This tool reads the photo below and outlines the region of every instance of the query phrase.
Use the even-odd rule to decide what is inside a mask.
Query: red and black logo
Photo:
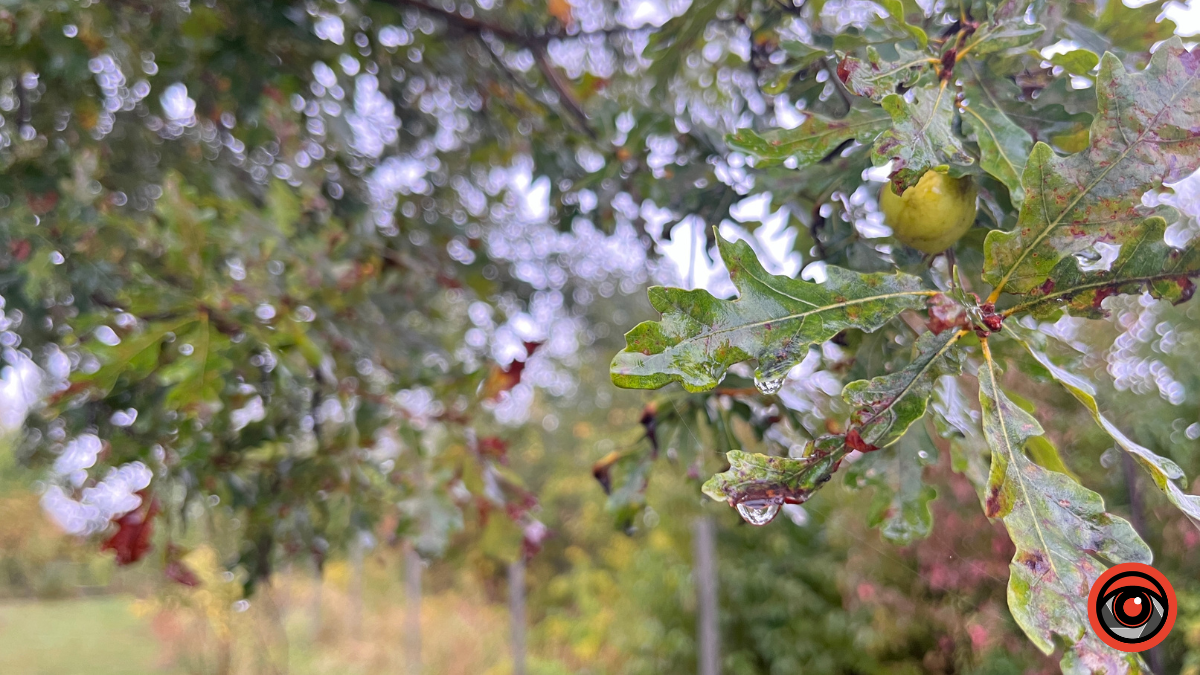
[[[1176,599],[1174,590],[1164,575],[1148,565],[1137,563],[1123,563],[1110,568],[1093,583],[1088,600],[1088,612],[1091,625],[1097,636],[1114,649],[1126,652],[1141,652],[1156,646],[1168,635],[1176,620]]]

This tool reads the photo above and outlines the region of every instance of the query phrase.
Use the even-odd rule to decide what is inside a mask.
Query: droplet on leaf
[[[737,503],[736,507],[740,515],[747,523],[757,526],[762,526],[771,522],[779,512],[781,506],[777,503],[758,500]]]
[[[782,377],[771,379],[760,379],[756,374],[754,381],[756,388],[765,395],[770,395],[774,394],[780,390],[786,378]]]

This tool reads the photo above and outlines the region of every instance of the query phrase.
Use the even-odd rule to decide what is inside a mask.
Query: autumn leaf
[[[932,59],[924,53],[897,47],[899,58],[894,62],[885,62],[873,46],[868,46],[865,61],[852,56],[847,56],[838,64],[837,75],[851,92],[878,102],[888,95],[896,93],[899,86],[911,86],[920,76],[923,68],[928,68]]]
[[[114,551],[118,565],[125,566],[139,561],[151,548],[150,540],[153,529],[153,520],[159,511],[159,502],[143,491],[138,493],[142,499],[141,506],[116,520],[117,530],[102,544],[101,549]]]
[[[1016,549],[1010,568],[1008,603],[1014,618],[1033,643],[1046,654],[1054,652],[1056,635],[1072,644],[1061,659],[1064,674],[1089,675],[1097,671],[1115,675],[1127,674],[1137,661],[1135,656],[1119,652],[1101,642],[1089,627],[1086,603],[1090,586],[1112,563],[1151,562],[1152,553],[1127,521],[1106,512],[1102,498],[1063,474],[1044,469],[1028,459],[1022,450],[1028,439],[1042,435],[1040,424],[1029,414],[1013,403],[997,384],[998,369],[984,341],[985,360],[978,373],[984,435],[991,449],[992,465],[986,491],[985,511],[989,518],[1002,518]]]
[[[730,469],[711,477],[702,487],[704,494],[717,501],[726,501],[730,506],[747,505],[753,508],[777,507],[783,504],[799,504],[808,500],[816,490],[829,481],[847,452],[844,442],[839,437],[825,437],[809,444],[804,457],[797,459],[748,453],[736,450],[727,453]]]
[[[1146,242],[1145,236],[1163,216],[1174,216],[1168,208],[1153,210],[1142,205],[1141,195],[1190,174],[1200,166],[1200,106],[1194,105],[1200,96],[1197,56],[1185,49],[1177,37],[1162,44],[1143,73],[1128,74],[1117,56],[1105,53],[1097,80],[1099,110],[1091,129],[1089,149],[1061,158],[1045,143],[1036,143],[1028,160],[1022,180],[1026,194],[1013,232],[993,231],[986,237],[984,279],[995,287],[990,300],[997,299],[1001,291],[1022,294],[1033,292],[1048,282],[1056,287],[1067,277],[1101,280],[1105,277],[1085,268],[1087,260],[1103,256],[1098,247],[1113,247],[1134,256],[1133,249]],[[1083,256],[1085,265],[1076,266],[1075,256]]]
[[[678,381],[689,391],[706,391],[720,383],[730,365],[752,359],[757,360],[756,378],[764,390],[776,388],[789,369],[803,359],[812,345],[822,343],[848,327],[872,332],[903,310],[920,308],[931,291],[922,290],[919,278],[902,274],[862,274],[835,267],[827,267],[828,280],[820,284],[767,273],[746,241],[729,242],[718,235],[718,247],[740,297],[723,301],[702,290],[655,287],[648,292],[652,306],[663,315],[661,321],[642,322],[626,335],[626,348],[615,356],[611,366],[612,381],[619,387],[653,389]]]
[[[1195,292],[1194,277],[1200,275],[1200,249],[1193,245],[1182,249],[1174,248],[1164,240],[1166,222],[1159,218],[1147,220],[1131,242],[1119,247],[1101,242],[1097,247],[1095,263],[1080,266],[1077,258],[1064,259],[1041,286],[1025,295],[1024,300],[1005,310],[1009,314],[1028,312],[1039,318],[1050,318],[1064,309],[1074,316],[1089,318],[1104,318],[1108,313],[1101,303],[1112,295],[1149,293],[1153,297],[1176,303],[1188,301]]]

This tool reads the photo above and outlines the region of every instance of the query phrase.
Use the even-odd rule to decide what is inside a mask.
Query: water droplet
[[[771,379],[761,379],[756,375],[754,379],[755,385],[760,392],[766,395],[770,395],[774,394],[780,390],[786,378],[782,377]]]
[[[756,500],[738,503],[736,507],[739,513],[744,520],[751,525],[760,526],[766,525],[773,520],[780,510],[780,505],[776,503],[764,501]]]
[[[918,457],[923,460],[928,458],[929,456],[928,452],[923,450],[922,450],[918,452]]]
[[[1101,455],[1100,460],[1101,465],[1105,468],[1110,468],[1114,466],[1119,459],[1121,453],[1122,452],[1115,447],[1111,447]]]

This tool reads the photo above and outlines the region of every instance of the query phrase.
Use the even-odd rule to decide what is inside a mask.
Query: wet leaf
[[[757,359],[756,378],[765,385],[786,376],[787,371],[807,355],[809,348],[850,327],[872,332],[904,309],[918,309],[932,292],[922,290],[919,278],[903,274],[862,274],[830,266],[826,282],[819,284],[767,273],[746,241],[729,242],[718,236],[718,247],[740,297],[722,301],[703,290],[654,287],[648,292],[652,306],[663,315],[662,320],[643,322],[626,334],[627,347],[614,358],[610,369],[613,382],[620,387],[651,389],[679,381],[688,391],[702,391],[716,387],[732,364]]]
[[[939,335],[924,333],[916,344],[917,356],[908,366],[897,372],[872,379],[852,382],[843,389],[842,396],[855,410],[851,417],[851,427],[857,431],[864,442],[878,448],[887,447],[901,438],[913,423],[924,416],[933,385],[938,376],[961,373],[961,363],[953,348],[959,337],[958,331],[945,331]]]
[[[954,113],[954,91],[944,85],[913,90],[906,96],[892,94],[883,98],[882,105],[892,118],[893,127],[879,135],[872,151],[872,160],[877,167],[893,161],[893,180],[901,190],[913,186],[928,169],[948,164],[967,166],[975,161],[964,150],[959,137],[952,129]],[[910,103],[907,96],[913,96]]]
[[[1154,297],[1177,303],[1189,300],[1195,292],[1194,277],[1200,275],[1200,250],[1195,245],[1180,249],[1172,248],[1164,239],[1166,224],[1161,218],[1152,218],[1143,224],[1136,236],[1117,250],[1101,241],[1100,251],[1115,255],[1107,270],[1083,271],[1074,257],[1064,259],[1053,271],[1049,279],[1040,287],[1029,293],[1027,299],[1008,310],[1013,312],[1030,311],[1035,317],[1048,318],[1065,308],[1072,315],[1089,318],[1102,318],[1108,315],[1101,303],[1111,295],[1148,293]]]
[[[1038,421],[1014,404],[999,388],[997,367],[985,346],[985,361],[978,372],[984,434],[992,452],[992,466],[988,484],[985,511],[990,518],[1002,518],[1017,551],[1010,566],[1008,603],[1014,618],[1034,644],[1046,654],[1054,652],[1056,635],[1072,644],[1061,660],[1064,673],[1083,675],[1101,671],[1114,675],[1129,673],[1137,657],[1116,651],[1101,642],[1089,628],[1086,603],[1091,584],[1111,564],[1134,562],[1150,563],[1153,555],[1128,522],[1106,512],[1102,498],[1063,474],[1044,469],[1028,459],[1022,450],[1028,439],[1043,434]]]
[[[802,124],[793,129],[769,131],[760,135],[748,129],[743,129],[726,137],[726,142],[731,148],[756,158],[759,168],[779,164],[790,158],[794,158],[799,168],[818,162],[846,141],[855,140],[864,143],[869,142],[890,126],[891,118],[876,108],[871,110],[853,110],[844,118],[832,120],[811,114]]]
[[[920,76],[923,70],[928,68],[930,59],[925,53],[896,47],[900,57],[894,62],[883,61],[875,47],[871,46],[867,48],[865,61],[852,56],[846,56],[839,65],[837,71],[838,76],[852,93],[879,102],[887,95],[896,93],[898,86],[911,86]]]
[[[848,451],[840,437],[825,437],[809,444],[804,458],[799,459],[753,454],[735,450],[727,453],[730,469],[711,477],[703,486],[703,493],[715,500],[728,502],[730,506],[745,504],[756,508],[786,504],[799,504],[807,501],[816,490],[829,481]]]
[[[1050,280],[1056,287],[1074,263],[1070,258],[1102,244],[1125,248],[1143,240],[1153,213],[1141,203],[1142,194],[1190,174],[1200,166],[1200,108],[1195,104],[1200,94],[1197,57],[1184,49],[1179,39],[1171,39],[1156,51],[1147,69],[1130,75],[1115,55],[1105,54],[1097,82],[1099,111],[1092,125],[1089,149],[1074,155],[1059,158],[1045,143],[1035,144],[1022,177],[1026,193],[1015,231],[992,231],[986,239],[984,279],[997,288],[1011,293],[1030,293]]]
[[[1014,327],[1009,331],[1029,352],[1034,359],[1050,372],[1051,376],[1065,388],[1083,405],[1102,428],[1149,473],[1154,483],[1165,495],[1170,502],[1182,511],[1196,527],[1200,529],[1200,496],[1188,494],[1182,489],[1188,482],[1183,470],[1173,461],[1157,454],[1129,438],[1101,412],[1096,397],[1096,387],[1085,378],[1070,372],[1054,363],[1040,346],[1043,340],[1040,336]]]
[[[963,90],[970,103],[964,107],[962,116],[964,133],[972,134],[980,148],[980,167],[1008,187],[1011,201],[1018,207],[1024,199],[1024,190],[1021,181],[1026,159],[1032,145],[1032,138],[1003,112],[986,104],[987,94],[977,86],[968,86]]]

